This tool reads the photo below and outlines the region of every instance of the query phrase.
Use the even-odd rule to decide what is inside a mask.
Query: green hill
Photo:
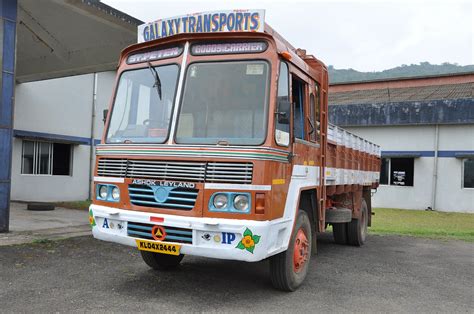
[[[463,72],[474,72],[474,65],[461,66],[456,64],[446,63],[440,65],[432,64],[428,62],[422,62],[419,64],[403,65],[390,69],[378,72],[362,72],[352,69],[337,69],[330,65],[329,66],[329,77],[330,83],[373,80],[395,78],[419,76],[443,74],[449,74]]]

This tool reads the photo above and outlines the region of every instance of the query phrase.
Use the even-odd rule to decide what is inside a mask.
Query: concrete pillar
[[[13,110],[14,98],[15,76],[16,38],[17,4],[17,0],[0,0],[0,63],[2,71],[0,77],[0,232],[8,232],[9,228],[9,213],[11,181],[12,140],[13,128]]]

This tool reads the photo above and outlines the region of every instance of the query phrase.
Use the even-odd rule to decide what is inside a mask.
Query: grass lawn
[[[449,213],[433,211],[407,210],[380,208],[374,208],[375,216],[372,216],[372,227],[369,228],[369,233],[382,235],[393,234],[432,238],[447,239],[456,239],[470,242],[474,242],[474,214],[462,213]]]
[[[89,206],[90,206],[91,202],[90,200],[83,200],[85,201],[81,201],[61,202],[57,202],[53,204],[57,207],[60,207],[72,209],[88,210]]]

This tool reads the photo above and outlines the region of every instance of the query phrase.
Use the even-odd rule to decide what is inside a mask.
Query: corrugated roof
[[[474,83],[437,85],[416,87],[396,88],[392,88],[365,90],[361,90],[333,93],[329,92],[329,105],[346,104],[382,103],[393,102],[418,101],[452,99],[469,98],[473,98],[474,94]]]
[[[467,71],[463,72],[458,72],[439,74],[417,75],[399,76],[401,77],[385,78],[372,79],[362,80],[350,80],[344,81],[332,82],[329,84],[334,86],[338,85],[349,85],[366,83],[383,82],[401,81],[412,80],[426,79],[435,78],[447,78],[451,77],[464,76],[473,75],[474,71]]]

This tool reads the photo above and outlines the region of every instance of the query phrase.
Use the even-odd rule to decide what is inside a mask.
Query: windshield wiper
[[[149,61],[147,63],[149,68],[153,75],[155,79],[155,82],[153,86],[154,88],[156,87],[158,94],[160,100],[162,100],[162,95],[161,82],[158,74],[156,70],[151,64]]]

